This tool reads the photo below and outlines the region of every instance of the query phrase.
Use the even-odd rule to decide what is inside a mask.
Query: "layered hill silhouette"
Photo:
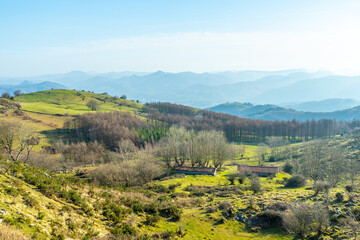
[[[360,120],[360,106],[355,107],[348,109],[338,111],[330,112],[309,112],[297,111],[293,109],[285,108],[274,105],[266,104],[268,105],[256,105],[249,103],[224,103],[210,108],[206,108],[206,110],[222,113],[230,114],[236,116],[253,119],[259,119],[276,121],[289,120],[295,119],[300,121],[325,119],[335,119],[338,121],[345,121]]]
[[[324,112],[342,110],[356,106],[359,100],[360,84],[360,76],[353,77],[334,75],[328,72],[311,72],[300,69],[276,71],[233,71],[198,73],[189,72],[171,73],[160,71],[151,73],[141,72],[128,72],[92,73],[77,71],[61,74],[56,74],[22,78],[0,78],[0,84],[20,83],[26,80],[35,83],[49,82],[58,84],[62,86],[49,86],[43,89],[26,87],[23,92],[46,90],[52,88],[64,88],[91,91],[101,93],[106,92],[112,95],[120,96],[125,95],[130,99],[137,100],[141,102],[169,102],[201,108],[211,107],[226,102],[249,102],[262,105],[267,104],[272,104],[301,111]],[[3,87],[0,92],[13,90]],[[340,99],[353,99],[352,103]],[[301,104],[305,102],[311,103]]]
[[[14,91],[19,90],[23,93],[28,93],[46,90],[53,89],[67,89],[67,87],[61,84],[53,82],[47,81],[36,83],[28,81],[23,81],[22,83],[15,85],[0,84],[0,93],[8,92],[8,93],[12,94]]]

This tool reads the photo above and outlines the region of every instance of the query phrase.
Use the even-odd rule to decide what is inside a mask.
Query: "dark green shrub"
[[[352,185],[349,185],[345,186],[346,191],[349,192],[349,193],[354,191],[354,186]]]
[[[133,236],[137,235],[137,231],[136,228],[127,223],[122,223],[120,227],[111,229],[110,231],[113,235],[118,236]]]
[[[25,204],[31,207],[37,207],[39,204],[39,202],[34,198],[30,196],[26,196],[25,198],[24,196],[24,200]]]
[[[181,186],[181,183],[176,183],[178,184],[170,184],[168,187],[171,192],[174,192],[175,191],[177,187]]]
[[[147,215],[146,219],[146,223],[150,226],[155,226],[156,224],[160,219],[161,218],[157,215]]]
[[[304,187],[306,184],[306,178],[304,176],[300,175],[296,175],[287,180],[286,185],[285,183],[285,187],[290,188],[295,188]]]
[[[251,190],[255,193],[256,193],[260,192],[262,187],[260,179],[256,176],[255,175],[251,177],[250,180],[251,181],[250,184],[250,190]]]
[[[227,174],[226,176],[229,181],[230,181],[230,185],[234,185],[235,181],[237,177],[237,174],[235,173],[231,173],[233,174]]]
[[[160,207],[159,211],[162,216],[169,218],[176,221],[180,220],[182,212],[182,210],[176,206],[175,205],[167,204],[167,205]]]
[[[283,170],[285,173],[292,174],[293,172],[293,167],[294,169],[293,165],[288,162],[286,162],[283,168]]]
[[[121,223],[124,218],[124,217],[126,214],[126,212],[124,208],[112,202],[106,202],[103,206],[103,214],[106,218],[115,223]]]
[[[337,194],[336,192],[335,198],[336,196],[336,201],[339,202],[343,202],[344,198],[344,197],[343,193],[339,192]]]
[[[153,202],[149,204],[146,204],[144,208],[144,209],[146,213],[153,214],[158,214],[159,210],[159,204],[157,202]]]
[[[130,208],[131,208],[134,213],[138,213],[143,212],[145,208],[144,204],[139,201],[139,200],[131,198],[122,198],[121,201],[124,205]]]

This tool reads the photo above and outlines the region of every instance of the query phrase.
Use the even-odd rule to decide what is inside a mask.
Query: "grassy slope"
[[[73,239],[83,236],[91,229],[97,232],[101,235],[108,233],[104,222],[101,221],[99,216],[90,217],[82,214],[76,210],[72,209],[72,205],[59,200],[56,201],[45,196],[41,193],[33,186],[24,182],[18,178],[7,175],[0,175],[0,209],[7,211],[7,215],[0,215],[1,218],[13,225],[12,228],[16,228],[26,235],[36,239],[49,239],[52,231],[64,234]],[[83,229],[70,230],[66,228],[70,219],[75,222],[79,226],[84,226]],[[33,200],[29,203],[26,199],[25,194],[26,194]],[[87,225],[91,228],[88,229],[83,225]]]
[[[91,100],[95,100],[101,103],[99,111],[121,111],[139,115],[142,105],[138,103],[106,95],[68,90],[57,89],[26,94],[16,97],[15,100],[19,103],[24,114],[22,115],[15,114],[14,109],[9,109],[4,113],[0,115],[0,119],[3,119],[14,122],[21,122],[26,126],[35,129],[41,138],[41,142],[37,148],[38,149],[55,141],[62,137],[60,133],[56,130],[63,127],[65,121],[70,119],[76,115],[92,112],[86,105],[87,102]]]
[[[85,113],[91,111],[86,105],[88,101],[95,100],[102,104],[99,111],[121,111],[133,113],[137,112],[141,108],[141,104],[118,98],[100,94],[70,90],[65,90],[57,89],[55,90],[44,91],[21,95],[15,98],[15,100],[20,102],[23,110],[27,112],[33,112],[45,114],[56,115],[73,116]]]

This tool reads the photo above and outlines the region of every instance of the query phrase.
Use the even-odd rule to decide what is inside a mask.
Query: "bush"
[[[260,179],[256,176],[252,176],[250,179],[251,183],[250,186],[250,190],[251,190],[255,193],[256,193],[260,192],[262,187]]]
[[[346,186],[345,187],[346,191],[350,193],[353,192],[355,187],[352,185],[348,185]]]
[[[307,203],[300,203],[293,206],[287,211],[283,215],[283,223],[286,230],[291,234],[301,239],[305,239],[311,234],[315,232],[316,233],[320,234],[326,230],[329,226],[330,222],[329,221],[329,216],[328,212],[325,207],[319,204],[310,205]]]
[[[283,170],[285,173],[292,174],[293,172],[293,165],[288,162],[286,162],[283,168]]]
[[[224,217],[228,218],[233,216],[234,212],[233,204],[227,201],[224,201],[220,203],[218,208],[223,211],[222,212],[222,213]]]
[[[295,188],[304,187],[306,184],[306,178],[304,176],[300,175],[296,175],[294,176],[289,179],[288,180],[285,185],[285,187],[290,188]]]
[[[115,223],[121,223],[124,218],[124,217],[126,214],[126,212],[123,207],[111,202],[106,202],[103,206],[103,214],[106,218]]]
[[[339,192],[337,194],[336,192],[335,198],[336,196],[336,201],[339,202],[343,202],[344,198],[344,197],[343,193]]]
[[[120,227],[118,228],[114,228],[110,230],[111,233],[116,236],[123,236],[125,237],[134,236],[138,233],[137,232],[136,228],[127,223],[122,223]]]
[[[316,195],[321,192],[327,192],[331,187],[330,183],[322,181],[319,181],[315,183],[314,182],[313,189],[315,191],[315,195]]]
[[[39,204],[39,202],[34,198],[30,196],[26,196],[24,199],[26,205],[30,206],[31,207],[37,207]]]
[[[237,177],[237,174],[235,173],[230,174],[226,175],[227,179],[230,181],[230,185],[234,185],[235,181]]]
[[[240,185],[244,183],[244,182],[247,177],[247,173],[244,171],[239,171],[237,175],[238,178],[237,179]]]
[[[171,219],[176,221],[180,220],[182,212],[182,210],[181,209],[174,205],[168,204],[164,204],[166,205],[161,206],[159,210],[160,214],[165,217],[171,218]]]
[[[146,219],[146,223],[150,226],[155,226],[158,221],[160,220],[160,216],[156,215],[147,215]]]

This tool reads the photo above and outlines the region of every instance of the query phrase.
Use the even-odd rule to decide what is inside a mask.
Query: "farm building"
[[[279,167],[267,166],[254,166],[242,165],[238,165],[238,171],[245,171],[249,173],[253,173],[259,176],[260,177],[276,176],[276,173],[279,173]]]
[[[175,169],[176,173],[180,174],[195,175],[215,175],[216,173],[216,168],[200,167],[194,167],[180,166],[176,166]]]

